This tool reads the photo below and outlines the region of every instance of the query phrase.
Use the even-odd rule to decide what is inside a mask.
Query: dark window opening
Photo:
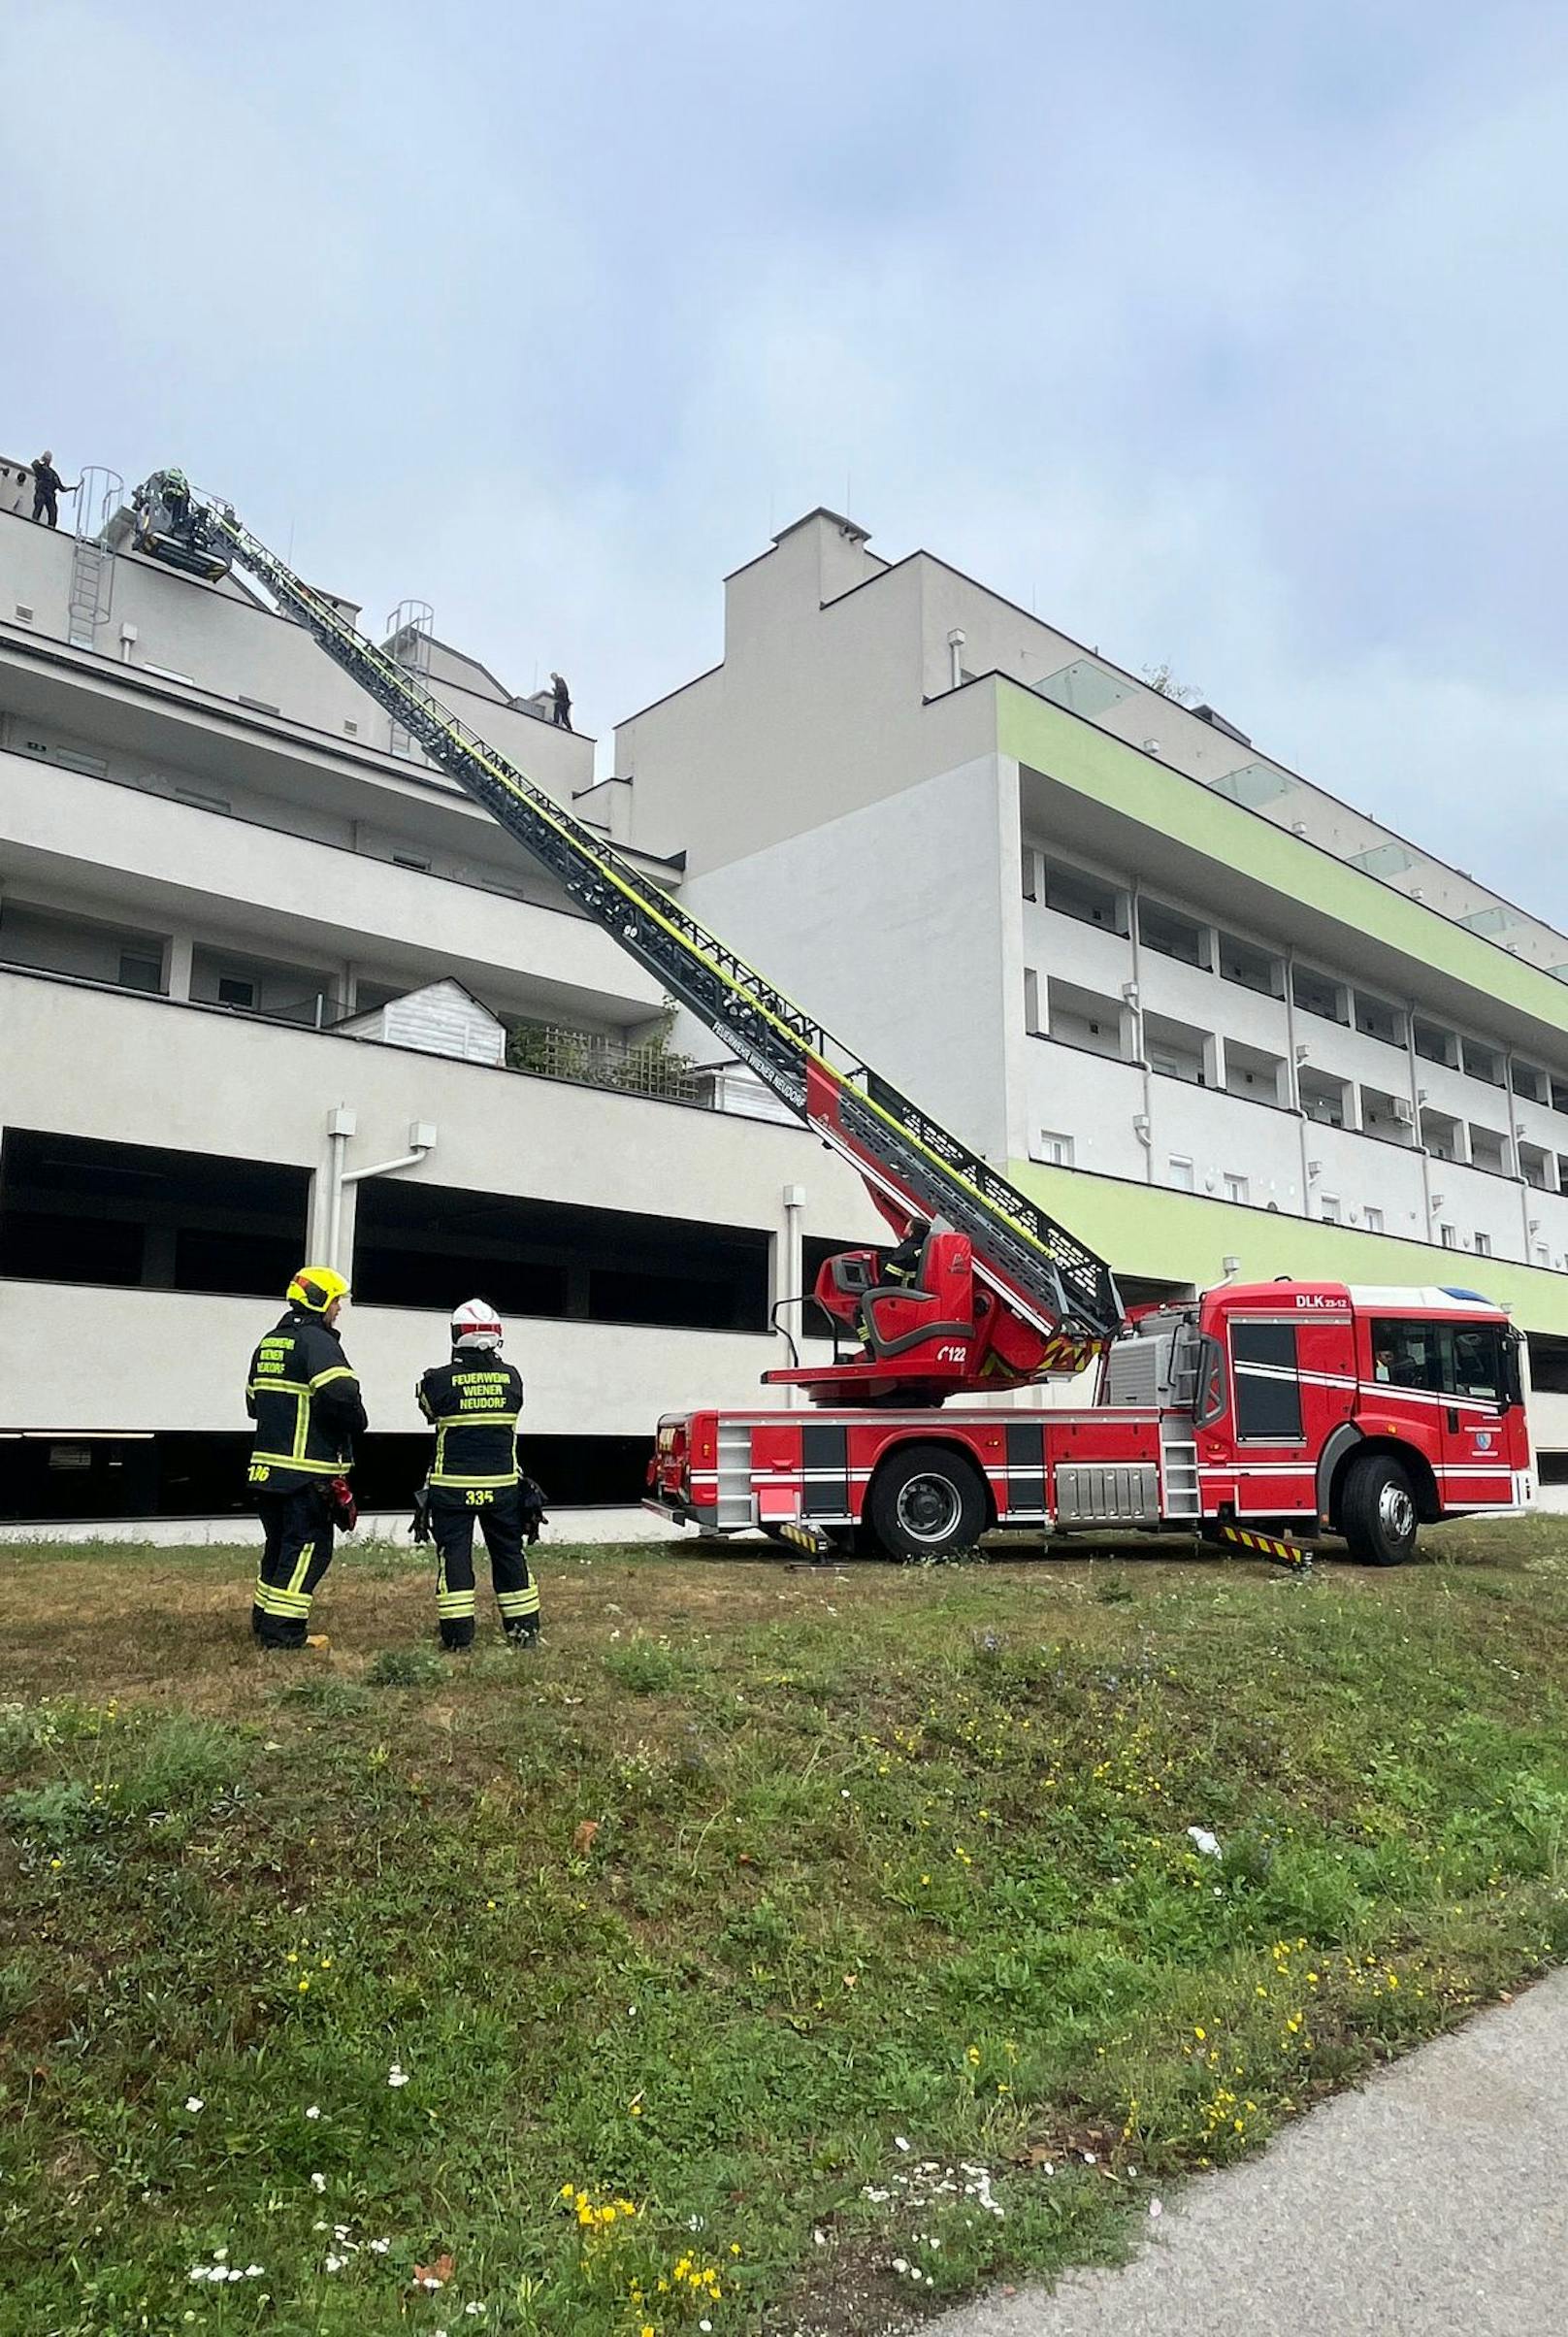
[[[0,1278],[153,1288],[258,1297],[280,1296],[304,1256],[310,1183],[308,1170],[286,1166],[12,1129],[0,1143]]]
[[[234,1538],[243,1542],[260,1534],[245,1478],[250,1440],[245,1432],[163,1432],[147,1437],[105,1438],[85,1432],[80,1436],[0,1438],[0,1522],[43,1525],[142,1517],[234,1519]],[[524,1411],[523,1465],[556,1507],[632,1506],[641,1498],[652,1437],[571,1435],[528,1437]],[[427,1434],[373,1435],[365,1439],[355,1466],[355,1490],[364,1512],[397,1514],[408,1508],[430,1466],[431,1437]]]
[[[767,1329],[769,1236],[766,1232],[387,1179],[372,1179],[358,1189],[353,1281],[357,1303],[443,1310],[478,1294],[508,1314],[749,1333]]]
[[[1298,1443],[1302,1436],[1300,1385],[1297,1370],[1295,1325],[1232,1319],[1230,1332],[1231,1351],[1236,1396],[1237,1435],[1242,1439]]]
[[[1197,922],[1150,900],[1141,900],[1138,905],[1138,927],[1140,939],[1145,947],[1192,966],[1208,969],[1206,930]]]

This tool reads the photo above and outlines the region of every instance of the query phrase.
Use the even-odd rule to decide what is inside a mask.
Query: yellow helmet
[[[324,1314],[334,1301],[348,1296],[349,1285],[346,1279],[330,1267],[309,1265],[302,1267],[289,1284],[286,1295],[290,1302],[312,1312]]]

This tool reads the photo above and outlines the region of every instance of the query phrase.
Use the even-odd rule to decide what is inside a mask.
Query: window
[[[1475,1168],[1495,1174],[1507,1174],[1509,1170],[1509,1138],[1502,1133],[1472,1124],[1469,1130],[1471,1162]]]
[[[1489,1234],[1478,1229],[1474,1237],[1474,1249],[1476,1255],[1487,1257],[1492,1256],[1492,1241]]]
[[[1497,1402],[1505,1400],[1506,1381],[1503,1336],[1498,1326],[1382,1320],[1372,1324],[1375,1379],[1394,1385]]]
[[[1506,1084],[1503,1058],[1496,1050],[1466,1037],[1463,1043],[1463,1069],[1471,1076],[1496,1088]]]
[[[1051,1039],[1109,1057],[1123,1057],[1122,1029],[1124,1007],[1121,1002],[1049,976],[1047,983],[1047,1008]]]
[[[1236,1392],[1236,1428],[1240,1438],[1277,1442],[1298,1442],[1301,1438],[1301,1399],[1296,1359],[1295,1325],[1231,1319],[1231,1350]]]
[[[1442,1224],[1440,1228],[1441,1245],[1447,1249],[1456,1249],[1458,1245],[1456,1230],[1453,1224]]]
[[[1177,911],[1144,899],[1138,905],[1138,933],[1143,945],[1159,953],[1207,971],[1210,962],[1205,929],[1198,923]]]
[[[1391,1045],[1403,1046],[1405,1034],[1403,1012],[1387,1002],[1357,991],[1355,996],[1356,1014],[1355,1027],[1361,1034]]]
[[[1512,1082],[1516,1096],[1542,1104],[1550,1103],[1550,1088],[1545,1076],[1539,1070],[1517,1061],[1512,1068]]]
[[[1453,1034],[1417,1017],[1413,1024],[1413,1041],[1416,1053],[1423,1059],[1451,1068],[1458,1068],[1458,1041]]]
[[[1291,986],[1294,1004],[1298,1009],[1342,1024],[1349,1022],[1342,991],[1327,975],[1298,965],[1292,970]]]
[[[1280,962],[1268,951],[1239,938],[1222,932],[1219,936],[1219,969],[1223,978],[1265,995],[1277,996]]]
[[[216,993],[218,1004],[247,1010],[254,1010],[257,997],[255,982],[247,978],[231,975],[220,975],[217,980]]]
[[[1303,1113],[1309,1118],[1322,1124],[1343,1128],[1346,1116],[1346,1083],[1321,1071],[1303,1067],[1297,1074],[1297,1089]]]
[[[1320,1215],[1323,1222],[1335,1225],[1341,1224],[1341,1203],[1338,1198],[1324,1195],[1320,1201]]]
[[[1245,1175],[1225,1173],[1223,1179],[1225,1195],[1227,1201],[1242,1204],[1247,1203],[1249,1199],[1249,1181]]]
[[[1033,902],[1038,899],[1037,870],[1038,866],[1038,855],[1031,849],[1026,846],[1021,852],[1021,877],[1023,897]]]
[[[453,1289],[474,1288],[506,1313],[721,1332],[761,1331],[767,1327],[769,1238],[765,1230],[705,1224],[375,1176],[358,1187],[353,1280],[357,1305],[449,1309]]]
[[[310,1173],[302,1168],[10,1128],[0,1148],[0,1277],[13,1278],[277,1298],[305,1253]]]
[[[1363,1210],[1363,1218],[1365,1231],[1372,1234],[1380,1234],[1384,1231],[1385,1223],[1384,1213],[1381,1208],[1368,1203]]]
[[[1551,1255],[1548,1245],[1537,1243],[1534,1248],[1534,1263],[1539,1267],[1550,1268]]]
[[[155,958],[133,951],[122,951],[119,956],[117,979],[119,986],[153,994],[161,992],[163,973],[161,957]]]
[[[1045,905],[1060,913],[1123,935],[1127,930],[1117,888],[1102,878],[1053,861],[1041,860]]]
[[[1041,1164],[1068,1168],[1073,1167],[1073,1138],[1069,1136],[1041,1130],[1033,1158]]]
[[[1553,1110],[1568,1114],[1568,1082],[1552,1079],[1550,1083],[1551,1105]]]
[[[1194,1191],[1194,1165],[1192,1158],[1184,1156],[1170,1156],[1168,1163],[1167,1182],[1175,1189],[1188,1192]]]

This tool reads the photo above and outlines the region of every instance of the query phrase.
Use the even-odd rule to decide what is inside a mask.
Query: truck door
[[[1314,1501],[1314,1472],[1308,1455],[1298,1346],[1299,1327],[1295,1320],[1260,1319],[1235,1313],[1229,1321],[1235,1444],[1235,1503],[1237,1516],[1279,1517],[1310,1510]]]
[[[1496,1324],[1454,1321],[1435,1326],[1442,1409],[1439,1483],[1445,1508],[1510,1505],[1513,1498],[1513,1468],[1506,1415],[1510,1391],[1503,1328]]]

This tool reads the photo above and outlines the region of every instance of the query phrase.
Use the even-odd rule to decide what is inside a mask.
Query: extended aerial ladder
[[[861,1060],[708,930],[686,908],[475,734],[387,648],[377,646],[240,523],[228,505],[192,500],[190,526],[205,547],[225,552],[310,633],[323,650],[561,886],[570,899],[862,1174],[881,1213],[900,1236],[918,1220],[940,1222],[966,1239],[994,1334],[986,1341],[993,1375],[1017,1380],[1078,1370],[1124,1327],[1123,1307],[1110,1267],[985,1160]]]

